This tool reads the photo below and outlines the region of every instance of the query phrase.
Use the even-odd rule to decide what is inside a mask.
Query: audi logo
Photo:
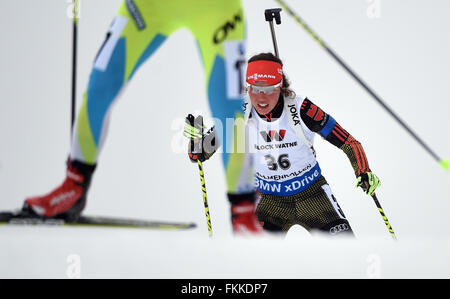
[[[329,230],[330,234],[335,235],[338,233],[349,230],[349,226],[348,225],[344,223],[345,224],[340,224],[333,227]]]

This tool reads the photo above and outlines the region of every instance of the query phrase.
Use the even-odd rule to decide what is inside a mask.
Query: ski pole
[[[374,192],[372,195],[371,195],[382,217],[391,235],[394,240],[397,240],[396,236],[391,225],[390,224],[388,219],[385,214],[383,209],[376,196]]]
[[[385,103],[356,73],[322,40],[305,22],[302,18],[301,18],[291,9],[287,6],[283,0],[276,0],[287,12],[315,41],[345,69],[361,86],[364,89],[392,116],[425,150],[434,158],[444,170],[450,170],[450,159],[443,159],[436,154],[420,137],[407,126],[405,122],[401,120],[399,116],[389,107]]]
[[[75,121],[76,99],[76,92],[77,58],[77,46],[78,16],[78,12],[79,5],[78,0],[73,0],[73,28],[72,51],[72,79],[71,102],[71,137],[73,133],[73,129]]]
[[[202,190],[204,206],[205,208],[205,214],[209,237],[212,237],[212,228],[208,202],[206,188],[203,165],[199,158],[197,159]],[[200,152],[203,148],[202,141],[204,129],[203,123],[203,119],[200,115],[196,118],[191,114],[187,115],[187,119],[191,127],[200,129],[196,136],[200,139]],[[190,153],[194,154],[195,157],[195,144],[193,135],[189,135],[191,136],[190,149]]]
[[[212,229],[211,220],[208,203],[204,174],[203,166],[201,161],[197,159],[198,164],[200,177],[204,204],[205,210],[206,221],[208,230],[209,237],[212,237]]]

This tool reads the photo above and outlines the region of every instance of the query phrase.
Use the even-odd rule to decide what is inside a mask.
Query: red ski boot
[[[236,195],[228,194],[228,197],[231,204],[231,212],[232,218],[233,232],[238,235],[259,235],[264,234],[262,227],[258,221],[255,212],[255,193],[250,193],[248,194],[244,194]]]
[[[40,216],[44,218],[53,218],[64,219],[65,221],[72,222],[77,220],[86,204],[86,195],[90,184],[91,178],[96,166],[94,165],[88,165],[83,162],[68,160],[67,175],[65,181],[57,188],[47,195],[35,197],[27,198],[22,209],[22,214],[28,214],[31,216]]]

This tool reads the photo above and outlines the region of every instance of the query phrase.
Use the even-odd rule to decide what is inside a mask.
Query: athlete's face
[[[254,86],[250,85],[248,89],[248,93],[253,106],[259,114],[266,114],[274,109],[278,101],[280,94],[281,90],[280,86],[273,87],[267,86],[267,90],[264,92],[258,88],[259,86]],[[265,88],[265,86],[261,86],[261,87]]]

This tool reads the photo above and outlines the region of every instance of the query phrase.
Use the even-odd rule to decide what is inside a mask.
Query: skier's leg
[[[75,160],[81,161],[88,164],[95,164],[106,137],[111,109],[114,103],[119,97],[121,91],[133,76],[138,68],[152,55],[171,33],[179,27],[178,21],[172,21],[167,7],[162,5],[160,1],[152,1],[136,0],[134,1],[125,1],[119,10],[118,16],[114,19],[105,41],[98,53],[92,69],[87,89],[83,97],[83,102],[77,118],[70,157]]]
[[[353,233],[348,221],[336,200],[328,184],[322,175],[316,182],[304,191],[297,195],[295,207],[297,222],[306,228],[312,233],[325,233],[330,236],[353,236]]]
[[[245,19],[242,5],[240,0],[231,1],[203,1],[204,10],[208,12],[197,16],[202,21],[189,23],[189,28],[196,37],[201,55],[206,76],[206,87],[211,111],[216,123],[216,128],[222,128],[222,159],[225,171],[229,202],[230,200],[233,229],[235,233],[246,232],[258,233],[262,231],[254,213],[246,211],[255,210],[255,202],[252,167],[249,153],[245,153],[245,140],[243,114],[243,95],[244,69],[246,61],[245,52]],[[240,126],[234,127],[235,119]],[[205,22],[210,26],[199,26]]]
[[[247,230],[254,232],[261,231],[253,214],[246,213],[244,217],[239,217],[233,210],[242,210],[240,206],[247,208],[254,207],[254,201],[252,169],[249,155],[245,153],[245,138],[243,128],[243,104],[242,85],[244,81],[244,67],[246,62],[245,49],[245,18],[240,0],[231,1],[202,1],[206,13],[198,15],[198,21],[189,23],[188,27],[196,37],[201,55],[206,76],[206,87],[211,111],[216,123],[216,128],[223,128],[221,141],[223,154],[222,158],[225,170],[229,200],[232,205],[233,225],[236,232],[239,227],[246,226]],[[233,122],[236,118],[242,125],[235,130]],[[210,26],[201,26],[205,23]]]
[[[287,232],[283,231],[283,228],[277,225],[267,221],[265,223],[264,221],[262,226],[265,231],[272,233],[285,233]]]
[[[63,184],[48,194],[41,196],[25,199],[24,211],[47,217],[62,217],[73,221],[79,216],[85,205],[87,193],[101,147],[105,140],[112,105],[118,98],[123,87],[132,77],[141,64],[152,55],[164,41],[168,35],[179,27],[178,20],[171,22],[170,15],[166,6],[162,7],[160,1],[152,1],[137,0],[124,2],[121,7],[94,62],[87,90],[84,94],[83,101],[74,130],[72,147],[68,163],[67,176]]]
[[[206,86],[211,112],[216,121],[220,121],[219,127],[225,130],[221,141],[223,150],[222,158],[226,170],[228,191],[234,193],[243,190],[254,190],[248,185],[248,181],[239,181],[239,173],[242,167],[242,153],[233,153],[233,149],[236,142],[233,136],[233,128],[227,130],[227,121],[243,115],[243,98],[242,94],[243,70],[246,61],[245,52],[245,22],[242,8],[239,0],[231,1],[204,1],[208,13],[201,16],[202,22],[190,24],[190,28],[197,40],[203,63],[206,80]],[[209,26],[198,26],[202,23],[208,23]]]
[[[333,214],[331,210],[328,212],[329,216],[328,216],[330,220],[326,224],[319,228],[319,232],[325,233],[331,236],[344,236],[353,237],[354,234],[350,225],[337,201],[330,188],[328,184],[321,185],[323,192],[321,195],[321,197],[325,198],[324,193],[331,204],[335,213],[340,219],[332,219],[337,217],[331,215]]]
[[[261,199],[258,204],[255,212],[259,221],[260,221],[264,230],[270,233],[276,233],[281,235],[285,235],[290,228],[292,227],[295,213],[295,203],[293,199],[289,199],[285,200],[285,198],[279,196],[275,196],[263,194]]]

